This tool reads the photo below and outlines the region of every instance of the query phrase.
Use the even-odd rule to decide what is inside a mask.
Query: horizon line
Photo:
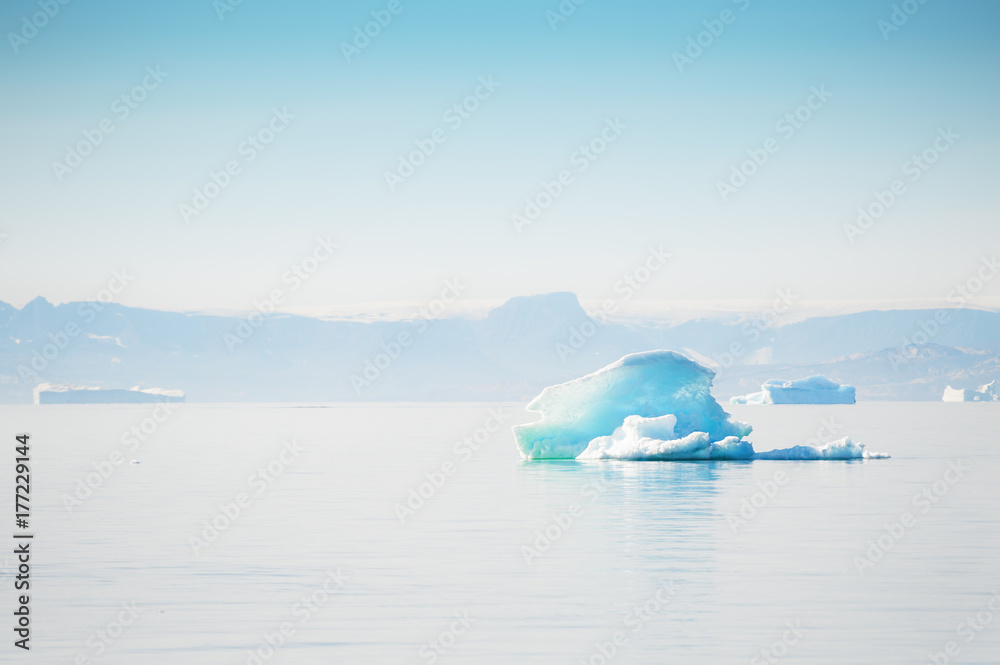
[[[638,320],[666,322],[679,322],[703,319],[739,319],[766,311],[772,302],[767,299],[707,299],[693,300],[634,299],[615,302],[615,312],[605,314],[605,305],[610,299],[582,299],[576,294],[565,290],[545,293],[512,296],[506,299],[469,299],[451,305],[439,315],[422,317],[431,320],[478,319],[518,298],[536,298],[562,294],[572,294],[588,316],[599,314],[608,321],[631,322]],[[1000,296],[976,298],[980,303],[956,303],[943,298],[910,298],[853,300],[799,298],[782,314],[783,324],[827,316],[839,316],[874,311],[903,311],[945,309],[964,309],[1000,313]],[[405,321],[420,318],[420,311],[428,306],[428,301],[370,301],[346,305],[312,305],[277,308],[267,316],[293,316],[318,320],[363,323]],[[259,311],[254,308],[216,308],[191,310],[166,308],[92,299],[54,302],[40,295],[20,305],[0,299],[0,303],[20,311],[39,300],[53,307],[97,302],[135,309],[177,314],[226,318],[243,318]]]

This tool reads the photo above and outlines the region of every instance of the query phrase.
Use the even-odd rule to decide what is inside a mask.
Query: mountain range
[[[924,310],[884,310],[811,318],[786,324],[761,316],[727,320],[703,318],[682,323],[605,321],[588,315],[572,292],[516,297],[482,317],[362,322],[318,319],[284,314],[239,317],[158,311],[94,302],[53,305],[40,296],[19,309],[0,301],[0,402],[31,403],[33,387],[42,382],[115,388],[152,387],[183,390],[190,402],[465,401],[520,401],[532,398],[544,387],[590,373],[628,353],[668,348],[682,352],[716,369],[715,392],[720,399],[757,390],[768,379],[790,380],[816,374],[857,387],[858,400],[940,400],[945,386],[974,387],[1000,377],[1000,312],[972,309]]]

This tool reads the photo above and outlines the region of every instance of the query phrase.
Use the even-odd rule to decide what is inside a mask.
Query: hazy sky
[[[242,309],[282,288],[287,308],[364,309],[369,303],[424,302],[440,294],[446,278],[459,277],[470,301],[568,289],[588,300],[625,297],[615,284],[642,266],[653,247],[672,255],[632,297],[646,301],[767,299],[783,287],[816,301],[943,298],[1000,247],[997,211],[1000,2],[908,0],[894,18],[890,0],[665,2],[588,0],[563,18],[558,1],[369,0],[348,2],[181,0],[165,3],[70,1],[49,18],[37,2],[11,0],[0,5],[0,155],[0,299],[19,306],[39,294],[57,302],[93,298],[122,267],[135,277],[119,298],[124,304],[167,309]],[[313,253],[318,234],[341,245],[300,287],[282,276]],[[204,210],[185,221],[182,209],[231,161],[240,169]],[[564,172],[562,191],[521,234],[511,220]],[[895,198],[883,215],[850,242],[843,226],[857,222],[857,207],[877,206],[876,190]],[[417,141],[436,148],[393,189],[385,180]],[[724,199],[718,188],[749,155],[768,160]],[[984,302],[1000,293],[997,279],[976,294]],[[65,164],[82,141],[85,155],[74,169]],[[927,150],[933,164],[908,161]],[[577,152],[592,141],[601,155]]]

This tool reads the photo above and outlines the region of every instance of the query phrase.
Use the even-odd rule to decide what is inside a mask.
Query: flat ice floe
[[[127,389],[109,389],[91,386],[83,386],[64,384],[40,383],[34,389],[34,404],[119,404],[173,402],[185,402],[185,395],[183,391],[158,388],[141,388],[137,386]]]
[[[869,451],[848,437],[822,446],[797,446],[788,449],[757,453],[745,437],[753,431],[751,425],[731,419],[710,393],[714,372],[679,353],[660,350],[628,355],[592,374],[545,389],[527,405],[527,410],[543,414],[541,421],[513,427],[517,446],[525,459],[707,460],[744,460],[761,459],[816,460],[884,458],[889,455]]]
[[[789,381],[769,380],[762,384],[761,391],[731,398],[729,403],[736,404],[855,404],[855,387],[837,383],[820,375],[814,375],[803,379]]]

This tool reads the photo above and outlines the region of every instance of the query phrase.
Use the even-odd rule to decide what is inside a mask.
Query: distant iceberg
[[[819,447],[805,446],[757,454],[745,437],[753,430],[749,424],[733,420],[710,394],[714,372],[679,353],[660,350],[628,355],[592,374],[548,388],[527,405],[527,410],[543,414],[538,422],[513,427],[515,439],[522,457],[529,459],[705,460],[794,459],[863,459],[889,457],[885,454],[871,452],[848,437]]]
[[[996,380],[982,386],[978,389],[954,389],[950,385],[945,388],[942,401],[947,402],[979,402],[1000,401],[1000,392],[997,391],[996,384]]]
[[[820,375],[814,375],[803,379],[790,381],[770,380],[761,385],[762,391],[730,398],[730,404],[854,404],[856,400],[854,386],[839,384]]]
[[[140,389],[139,385],[129,389],[104,389],[98,387],[43,383],[36,386],[34,390],[34,404],[107,404],[173,402],[185,402],[184,391],[153,388]]]

